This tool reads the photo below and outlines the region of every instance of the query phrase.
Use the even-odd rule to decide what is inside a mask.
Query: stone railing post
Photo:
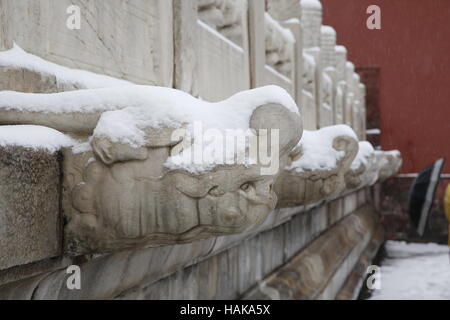
[[[198,97],[197,68],[197,58],[198,54],[197,49],[197,32],[195,32],[197,27],[197,20],[198,16],[197,11],[197,1],[173,0],[174,22],[174,50],[175,54],[174,59],[174,88],[187,92]]]
[[[287,28],[291,31],[295,38],[294,59],[292,68],[294,85],[295,99],[303,114],[308,112],[305,108],[303,101],[302,103],[303,97],[302,89],[303,91],[304,65],[305,63],[303,57],[303,41],[304,32],[301,20],[301,10],[300,1],[296,0],[269,0],[267,4],[267,9],[270,15],[280,22],[282,26]]]
[[[353,76],[355,68],[354,69],[354,64],[348,61],[347,60],[345,69],[346,69],[345,73],[346,91],[345,95],[344,118],[344,123],[350,126],[352,126],[352,120],[353,108],[355,97],[355,95],[353,91]]]
[[[294,64],[292,70],[294,74],[294,83],[295,99],[297,104],[303,113],[305,111],[302,102],[303,78],[304,71],[303,48],[303,31],[299,19],[291,19],[284,22],[283,25],[291,30],[296,40],[294,50]]]
[[[334,99],[336,84],[335,54],[336,38],[336,32],[332,27],[326,26],[321,27],[320,47],[321,57],[320,71],[319,96],[318,106],[319,108],[319,127],[331,126],[334,122]]]
[[[250,63],[251,87],[254,88],[264,85],[264,76],[265,54],[265,35],[262,31],[264,28],[264,22],[265,2],[261,0],[249,0],[248,2],[249,40],[250,46],[249,50],[250,54]]]
[[[343,46],[336,46],[335,51],[336,59],[335,57],[336,77],[337,85],[336,83],[335,101],[334,116],[335,124],[344,124],[344,117],[345,95],[346,90],[345,73],[346,70],[345,67],[347,59],[347,49]]]
[[[313,115],[305,114],[305,128],[312,130],[319,128],[320,117],[319,110],[320,93],[321,71],[321,60],[320,43],[322,20],[322,7],[320,1],[300,1],[300,9],[301,15],[300,19],[303,30],[303,51],[306,57],[304,68],[304,77],[303,81],[305,90],[304,91],[304,101],[305,106],[308,105],[308,112],[314,113]]]

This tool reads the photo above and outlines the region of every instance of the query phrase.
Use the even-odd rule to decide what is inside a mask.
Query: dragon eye
[[[240,188],[242,189],[240,190],[247,191],[248,191],[251,185],[248,181],[247,183],[244,183],[243,186],[242,184]]]
[[[209,195],[216,196],[220,196],[221,194],[221,192],[220,192],[218,187],[216,186],[212,188],[211,188],[209,192],[208,191]]]

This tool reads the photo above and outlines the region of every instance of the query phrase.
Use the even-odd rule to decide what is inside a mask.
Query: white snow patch
[[[392,241],[387,241],[385,246],[387,253],[387,257],[383,262],[381,266],[381,289],[372,292],[371,300],[426,300],[430,299],[443,300],[450,300],[450,276],[449,247],[445,245],[440,245],[432,243],[427,244],[411,243]]]
[[[300,25],[301,23],[299,18],[291,18],[289,19],[284,21],[284,23],[289,24],[298,24]]]
[[[145,143],[145,134],[144,129],[151,128],[169,127],[173,128],[187,125],[187,129],[192,132],[193,122],[201,122],[204,130],[213,129],[224,131],[228,129],[248,129],[251,115],[256,108],[264,104],[275,103],[282,105],[293,112],[298,113],[298,108],[289,94],[282,87],[268,86],[238,93],[226,100],[215,103],[206,102],[195,98],[188,94],[178,90],[159,87],[146,87],[138,86],[134,88],[123,88],[119,90],[106,90],[105,100],[99,106],[108,106],[116,108],[120,105],[124,110],[103,113],[93,135],[107,138],[113,141],[142,147]],[[126,93],[115,98],[114,93]],[[79,104],[80,100],[74,103]]]
[[[194,125],[200,123],[204,130],[213,129],[226,134],[226,130],[240,129],[245,130],[249,129],[250,116],[257,107],[270,103],[279,104],[291,111],[298,114],[298,107],[287,91],[280,87],[272,85],[246,91],[242,91],[223,101],[214,103],[203,101],[179,90],[164,87],[144,86],[135,85],[118,88],[111,88],[89,89],[51,94],[35,94],[6,91],[0,93],[0,109],[13,110],[20,112],[37,112],[50,114],[75,113],[87,113],[102,112],[101,116],[94,131],[94,136],[108,139],[113,142],[127,144],[136,147],[140,147],[151,144],[146,135],[147,129],[164,127],[175,128],[186,127],[187,133],[192,135]],[[81,153],[90,149],[87,144],[74,146],[74,153]],[[201,166],[194,170],[210,170],[209,166]],[[176,164],[176,156],[168,159]]]
[[[64,83],[77,84],[85,88],[121,87],[122,86],[132,85],[133,83],[115,78],[87,71],[69,68],[50,62],[32,54],[28,53],[16,44],[14,43],[13,48],[9,50],[0,52],[0,66],[12,68],[14,69],[21,68],[27,69],[35,72],[47,74],[55,76],[60,83]]]
[[[390,155],[394,157],[399,157],[401,156],[401,152],[398,150],[388,150],[390,151],[385,151],[383,152],[387,155]]]
[[[59,150],[63,147],[68,147],[72,146],[77,142],[59,131],[47,127],[30,125],[15,125],[13,126],[0,126],[0,146],[19,146],[34,149],[34,150],[43,149],[53,153]]]
[[[347,51],[346,47],[341,45],[337,45],[336,47],[335,45],[335,52],[340,53],[347,53]]]
[[[354,131],[348,125],[336,125],[334,126],[325,127],[315,131],[310,131],[304,130],[302,138],[298,145],[302,151],[302,156],[297,160],[293,161],[291,165],[286,168],[288,170],[294,170],[297,172],[301,172],[313,170],[332,170],[336,168],[338,162],[346,154],[342,151],[339,151],[333,148],[333,143],[334,139],[340,136],[349,136],[357,140],[357,137]]]
[[[301,6],[307,8],[323,9],[322,8],[322,6],[319,0],[301,0]]]
[[[328,26],[322,25],[321,28],[321,34],[325,34],[333,36],[336,36],[336,32],[334,28],[330,26]]]
[[[110,111],[136,107],[141,108],[143,112],[147,112],[148,120],[157,123],[166,121],[174,118],[181,120],[195,116],[204,117],[203,113],[206,112],[208,117],[214,117],[218,121],[230,123],[230,119],[238,117],[243,113],[250,114],[258,106],[269,103],[279,103],[291,111],[298,113],[298,109],[293,99],[283,88],[273,85],[240,92],[223,101],[215,103],[206,102],[196,98],[182,91],[170,88],[153,86],[132,85],[127,87],[90,89],[48,94],[39,94],[4,91],[0,92],[0,109],[13,110],[24,112],[36,112],[57,114],[68,113],[89,113]],[[228,116],[220,119],[224,112]],[[220,114],[214,116],[215,112]],[[237,111],[237,116],[233,114]]]
[[[381,130],[377,128],[373,129],[370,129],[366,130],[366,134],[369,135],[379,135],[381,134]]]

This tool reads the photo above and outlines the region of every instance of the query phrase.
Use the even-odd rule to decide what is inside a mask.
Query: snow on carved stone
[[[50,128],[40,126],[28,125],[18,125],[16,126],[0,126],[0,146],[19,146],[34,149],[44,149],[52,153],[57,151],[64,147],[68,147],[73,145],[77,142],[60,132]]]
[[[338,162],[344,156],[344,152],[336,150],[333,146],[334,139],[340,136],[348,136],[357,140],[355,132],[348,125],[338,125],[334,126],[326,127],[316,131],[304,131],[303,136],[299,144],[302,151],[302,156],[291,163],[287,170],[293,170],[300,172],[314,170],[330,170],[335,169]]]
[[[55,76],[58,82],[78,85],[79,87],[86,88],[92,88],[115,87],[127,85],[131,85],[133,83],[127,81],[83,70],[73,69],[50,62],[35,55],[28,53],[15,43],[10,50],[0,52],[0,67],[7,67],[15,69],[27,69],[39,73],[47,74]]]

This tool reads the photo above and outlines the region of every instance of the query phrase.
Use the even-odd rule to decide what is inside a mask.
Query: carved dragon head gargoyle
[[[70,255],[108,252],[135,247],[148,247],[184,243],[215,236],[239,233],[259,225],[275,207],[277,199],[273,186],[279,170],[264,174],[263,165],[258,162],[241,164],[195,165],[190,163],[180,164],[182,151],[189,150],[188,135],[179,135],[177,131],[191,132],[193,122],[199,121],[210,128],[217,129],[221,114],[231,116],[227,123],[239,124],[246,123],[242,129],[250,129],[254,136],[259,138],[274,129],[279,131],[278,161],[284,165],[288,155],[301,138],[302,130],[300,115],[291,107],[296,105],[288,95],[282,99],[270,98],[270,90],[262,88],[257,91],[243,92],[223,102],[208,105],[209,109],[188,113],[188,118],[182,121],[171,121],[169,125],[154,126],[150,120],[158,116],[153,111],[129,108],[103,113],[88,143],[64,151],[64,188],[63,207],[67,223],[65,227],[65,252]],[[187,104],[206,104],[191,97]]]
[[[345,180],[347,189],[353,189],[360,188],[365,186],[369,186],[376,182],[378,175],[379,168],[376,162],[376,158],[375,151],[372,145],[367,141],[360,141],[359,144],[359,150],[357,155],[351,165],[349,169],[345,174]]]
[[[350,166],[358,151],[358,142],[355,134],[351,128],[345,125],[339,125],[322,128],[316,131],[304,131],[303,137],[299,144],[290,155],[289,161],[283,172],[280,175],[275,185],[275,190],[279,198],[277,207],[281,208],[292,207],[311,204],[325,199],[332,198],[340,194],[345,188],[345,181],[344,176]]]
[[[397,173],[401,167],[403,162],[402,160],[401,153],[397,150],[390,151],[376,151],[376,155],[378,159],[380,166],[378,181],[382,182],[391,177]]]

